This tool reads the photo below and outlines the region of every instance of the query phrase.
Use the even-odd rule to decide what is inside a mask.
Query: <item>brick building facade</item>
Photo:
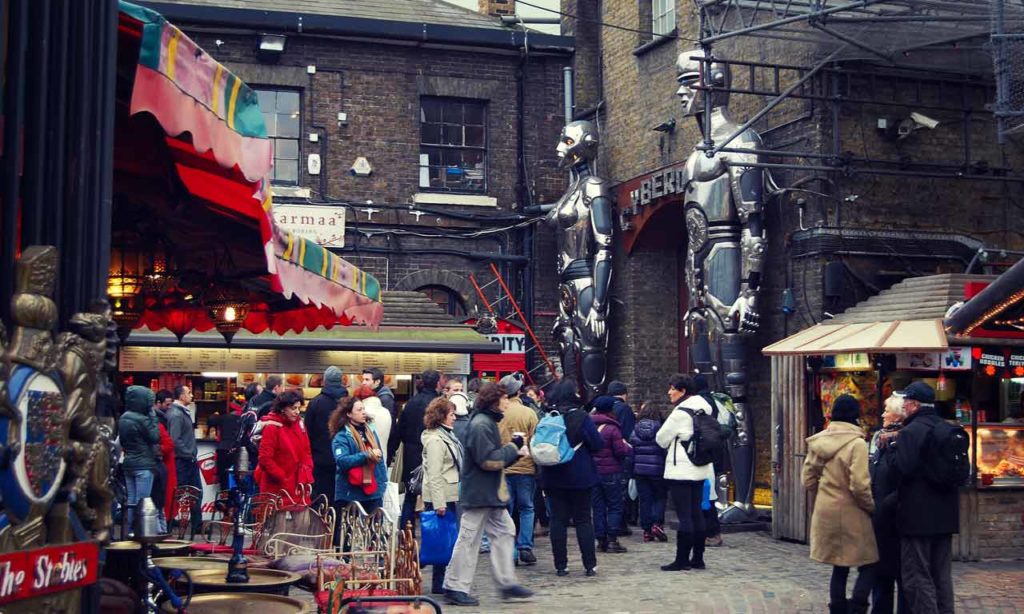
[[[291,4],[274,0],[175,0],[142,3],[161,12],[259,93],[271,137],[276,137],[275,205],[328,204],[346,208],[346,244],[337,250],[349,261],[376,276],[386,290],[422,290],[449,306],[454,315],[470,314],[480,301],[468,278],[473,273],[483,282],[493,279],[488,264],[495,262],[528,313],[534,309],[530,301],[532,226],[521,227],[520,207],[557,198],[564,186],[564,173],[558,169],[554,149],[564,118],[563,67],[570,64],[573,40],[502,25],[498,16],[506,3],[493,1],[485,7],[491,14],[469,11],[440,1],[378,0],[373,1],[327,0]],[[498,296],[497,284],[487,289],[490,302]],[[310,155],[319,156],[319,174],[310,162]]]
[[[753,126],[763,135],[765,149],[816,152],[821,157],[800,159],[766,156],[766,162],[881,169],[887,174],[771,169],[778,186],[800,187],[766,201],[768,252],[759,303],[762,327],[749,341],[750,383],[747,396],[755,415],[761,497],[770,484],[770,363],[759,349],[868,297],[906,277],[964,270],[981,244],[993,253],[1024,248],[1024,223],[1019,219],[1022,183],[991,180],[995,174],[1012,174],[1021,167],[1022,150],[1013,144],[999,145],[989,106],[995,96],[991,75],[964,75],[937,68],[931,72],[887,69],[877,63],[860,61],[829,64],[800,89]],[[698,13],[694,2],[562,0],[563,32],[576,38],[575,115],[599,123],[602,142],[597,172],[619,186],[686,158],[701,138],[693,118],[682,117],[674,64],[679,53],[692,49],[698,34]],[[629,254],[619,240],[611,303],[609,375],[630,384],[634,400],[663,402],[666,378],[686,364],[680,321],[686,308],[683,274],[686,240],[679,199],[663,198],[668,202],[643,230]],[[815,47],[771,37],[738,36],[714,44],[716,58],[750,64],[732,65],[733,87],[759,94],[732,94],[730,107],[739,122],[745,121],[822,57]],[[877,127],[881,118],[893,125],[916,110],[940,121],[935,129],[920,129],[899,141]],[[662,39],[651,33],[663,25],[668,10],[675,22]],[[631,207],[628,192],[619,191],[619,212]],[[675,120],[674,129],[656,131],[652,128]],[[959,172],[945,170],[949,162],[963,164]],[[879,164],[868,160],[900,160],[900,164]],[[760,64],[789,66],[777,72]],[[793,298],[783,306],[785,289]]]

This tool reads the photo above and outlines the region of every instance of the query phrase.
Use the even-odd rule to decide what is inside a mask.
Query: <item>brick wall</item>
[[[977,495],[977,512],[975,532],[977,536],[977,556],[982,559],[1001,558],[1024,558],[1024,494],[1017,492],[980,491]]]
[[[755,417],[761,485],[770,480],[770,365],[758,349],[821,320],[826,309],[835,313],[906,276],[962,269],[962,263],[885,257],[843,258],[866,282],[847,277],[847,298],[827,306],[822,294],[825,257],[791,258],[790,237],[800,226],[794,201],[798,195],[806,199],[803,226],[838,225],[861,228],[935,230],[964,233],[1005,248],[1024,248],[1024,223],[1018,214],[1024,195],[1021,184],[897,176],[774,170],[774,181],[782,187],[802,182],[806,192],[770,201],[765,212],[769,246],[760,301],[763,329],[751,338],[749,396]],[[993,95],[974,83],[963,89],[926,80],[934,75],[912,74],[901,80],[878,82],[850,75],[844,99],[872,96],[905,104],[899,107],[843,102],[835,119],[829,102],[793,99],[783,102],[754,127],[763,134],[766,148],[833,154],[833,120],[837,122],[841,156],[904,161],[887,167],[898,172],[910,163],[958,162],[964,160],[963,134],[968,134],[970,159],[995,167],[1022,168],[1022,150],[996,143],[995,126],[983,108]],[[650,44],[645,34],[603,27],[599,36],[586,37],[587,24],[565,20],[562,27],[577,28],[576,96],[593,107],[600,103],[601,148],[597,172],[616,184],[686,158],[701,136],[692,118],[684,118],[676,95],[676,55],[694,47],[687,39],[696,38],[697,14],[692,1],[676,0],[679,39]],[[616,254],[610,353],[610,377],[622,379],[635,390],[634,400],[663,400],[665,378],[678,368],[679,252],[685,249],[685,229],[680,226],[678,246],[652,251],[641,243],[633,255]],[[716,43],[714,53],[724,59],[809,66],[816,62],[810,47],[768,38],[738,37]],[[584,16],[600,7],[599,21],[641,31],[651,29],[645,3],[561,0],[562,12]],[[900,119],[920,110],[942,122],[936,130],[920,130],[900,142],[887,141],[875,128],[878,117]],[[743,122],[767,103],[769,96],[733,95],[730,108],[737,121]],[[752,84],[746,70],[733,69],[734,87],[774,88],[770,72],[756,72]],[[969,115],[928,110],[927,106],[958,100],[963,96],[972,101],[974,112]],[[782,294],[789,287],[796,301],[796,314],[782,314]],[[672,133],[654,132],[651,127],[674,118],[678,128]],[[766,161],[821,165],[820,159],[778,158]],[[783,90],[800,76],[794,70],[779,73]],[[807,83],[808,90],[832,85],[817,77]]]
[[[497,199],[497,208],[437,205],[432,208],[461,214],[504,215],[521,207],[518,170],[517,77],[524,74],[526,91],[522,140],[527,171],[526,190],[532,203],[548,202],[558,197],[565,184],[564,173],[557,169],[554,149],[562,124],[562,68],[572,59],[565,55],[531,52],[524,62],[519,54],[501,51],[441,49],[289,34],[284,56],[275,64],[260,64],[255,57],[255,35],[190,28],[186,22],[181,27],[202,47],[253,87],[281,87],[302,92],[300,186],[312,189],[311,202],[345,202],[357,205],[347,209],[348,237],[341,255],[379,277],[386,288],[394,288],[411,274],[424,269],[441,269],[490,281],[489,254],[524,254],[522,230],[475,239],[427,238],[410,234],[479,229],[482,223],[428,215],[415,217],[406,210],[419,186],[419,99],[423,94],[487,100],[487,195]],[[522,266],[499,265],[519,299],[524,296]],[[367,157],[374,170],[369,177],[356,177],[348,171],[358,156]],[[323,177],[308,175],[304,158],[311,153],[320,153]],[[422,254],[422,250],[473,252],[471,257],[450,254]],[[370,217],[363,209],[368,200],[379,210]],[[489,301],[498,297],[496,284],[488,289]],[[307,136],[319,132],[321,143],[310,143]],[[535,265],[539,277],[550,274],[547,268]],[[348,121],[339,123],[337,113],[346,112]],[[317,67],[313,75],[306,73],[310,65]],[[545,257],[533,260],[539,262],[555,263]]]

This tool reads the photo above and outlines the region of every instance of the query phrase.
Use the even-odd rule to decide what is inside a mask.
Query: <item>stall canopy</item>
[[[861,352],[888,353],[911,352],[939,352],[947,349],[949,338],[943,324],[943,318],[951,306],[964,299],[965,292],[976,285],[990,283],[994,277],[984,275],[942,274],[907,279],[880,293],[850,308],[832,320],[806,329],[764,348],[763,353],[767,355],[823,355]]]
[[[126,316],[132,327],[166,328],[180,336],[194,330],[203,332],[221,324],[213,304],[233,306],[230,314],[241,318],[241,327],[253,333],[309,330],[359,323],[376,328],[384,317],[379,281],[319,245],[279,228],[273,220],[270,182],[273,154],[256,93],[155,11],[121,1],[119,26],[117,127],[115,145],[114,247],[118,261],[146,262],[132,271],[142,279],[123,294],[145,293],[136,306],[137,318]],[[145,257],[126,256],[141,251]]]

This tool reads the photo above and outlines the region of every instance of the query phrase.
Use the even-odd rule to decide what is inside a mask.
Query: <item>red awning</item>
[[[194,278],[206,277],[214,284],[237,286],[248,294],[250,310],[242,326],[255,333],[311,330],[321,326],[360,324],[378,327],[383,315],[378,281],[325,249],[277,227],[273,220],[269,176],[272,165],[272,150],[254,92],[156,12],[121,1],[117,130],[115,157],[115,229],[158,235],[173,245],[180,264]],[[195,293],[184,291],[174,295],[148,297],[140,325],[177,331],[209,330],[213,325]]]

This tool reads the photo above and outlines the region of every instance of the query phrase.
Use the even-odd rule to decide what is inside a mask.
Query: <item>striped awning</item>
[[[848,324],[820,324],[804,330],[764,348],[761,352],[766,355],[828,355],[854,353],[865,353],[938,352],[948,350],[948,341],[941,319],[929,319]]]
[[[274,319],[256,311],[242,326],[256,334],[269,327],[277,333],[342,324],[364,324],[376,329],[383,317],[380,285],[374,277],[322,247],[277,226],[272,215],[270,176],[274,156],[256,93],[156,11],[120,0],[120,36],[137,42],[138,54],[129,103],[129,116],[145,113],[152,115],[166,134],[167,147],[180,181],[194,198],[232,216],[244,218],[259,228],[260,244],[253,244],[251,250],[267,260],[264,278],[272,291],[298,302],[303,308],[290,310],[288,317]]]

